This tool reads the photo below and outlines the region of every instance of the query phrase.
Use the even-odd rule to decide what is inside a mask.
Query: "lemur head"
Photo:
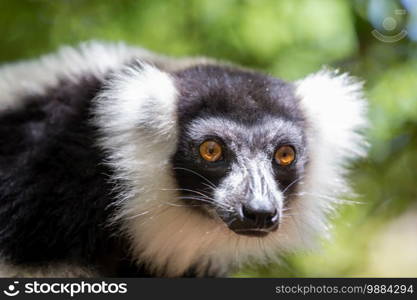
[[[115,181],[119,182],[119,208],[114,220],[120,223],[123,232],[131,241],[132,252],[140,264],[145,261],[156,274],[173,276],[182,274],[191,267],[201,274],[219,274],[251,259],[267,261],[281,251],[288,251],[300,246],[307,246],[320,234],[325,233],[328,227],[327,215],[333,210],[341,195],[349,190],[344,177],[347,162],[363,154],[363,138],[357,131],[365,126],[365,106],[361,93],[361,85],[345,74],[324,70],[298,81],[290,83],[259,73],[229,66],[202,64],[168,72],[141,62],[117,72],[107,83],[107,89],[97,97],[96,123],[102,134],[101,145],[107,152],[109,165],[115,170]]]
[[[177,148],[172,160],[172,164],[181,199],[210,218],[222,219],[232,231],[238,234],[263,236],[278,229],[287,203],[293,198],[302,179],[308,158],[308,149],[304,132],[306,124],[292,85],[271,77],[252,72],[215,66],[199,66],[182,71],[175,74],[179,91],[178,108],[179,139]]]

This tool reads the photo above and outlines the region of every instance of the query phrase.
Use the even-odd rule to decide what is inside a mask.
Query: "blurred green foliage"
[[[406,213],[415,212],[411,220],[417,219],[417,1],[370,0],[366,1],[332,0],[190,0],[174,1],[152,0],[106,0],[0,0],[0,63],[33,57],[55,49],[62,44],[72,44],[89,39],[108,40],[121,40],[170,55],[203,55],[231,61],[267,72],[288,80],[297,79],[326,65],[339,68],[365,80],[366,92],[369,99],[371,127],[367,133],[371,146],[369,158],[354,164],[352,178],[361,204],[344,208],[334,221],[333,239],[323,242],[323,246],[314,252],[293,254],[282,257],[281,264],[252,268],[236,275],[243,276],[417,276],[417,246],[405,233],[409,231],[417,235],[417,220],[394,232],[390,238],[384,236],[396,222],[403,219]],[[407,29],[407,36],[398,41],[391,43],[380,41],[371,33],[374,29],[388,37]],[[387,243],[397,245],[392,256],[381,256]],[[387,28],[387,17],[395,28]],[[404,253],[416,253],[413,257]]]

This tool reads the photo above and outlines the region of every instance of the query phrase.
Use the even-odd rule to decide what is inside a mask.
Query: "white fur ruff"
[[[22,267],[16,266],[0,261],[0,278],[6,277],[27,278],[53,278],[51,277],[60,278],[82,278],[97,277],[98,275],[94,270],[81,266],[72,265],[68,264],[53,264],[41,267]]]
[[[0,110],[12,109],[17,107],[21,104],[21,100],[27,95],[42,95],[46,92],[48,88],[56,86],[60,79],[71,80],[77,83],[81,77],[87,75],[92,75],[100,79],[110,71],[120,69],[123,65],[136,59],[140,59],[159,66],[163,66],[167,70],[176,70],[197,64],[205,64],[214,62],[214,61],[203,57],[173,59],[166,56],[157,55],[145,49],[128,46],[123,43],[107,43],[91,41],[83,43],[75,48],[67,46],[61,47],[57,53],[49,54],[36,59],[6,64],[0,66],[0,90],[2,93],[0,100]]]
[[[278,231],[264,238],[239,236],[231,231],[221,222],[200,216],[177,200],[176,185],[172,177],[169,159],[174,152],[177,138],[176,115],[176,91],[173,81],[168,74],[144,64],[143,69],[127,69],[110,82],[106,91],[97,99],[98,107],[97,121],[104,136],[101,144],[110,156],[110,163],[117,171],[117,178],[124,180],[117,219],[123,222],[125,231],[132,241],[132,251],[156,273],[165,276],[178,276],[192,266],[202,273],[207,267],[214,272],[226,271],[231,267],[254,260],[260,264],[276,257],[279,252],[292,250],[298,247],[309,247],[318,235],[326,233],[328,226],[327,217],[342,194],[349,190],[344,178],[346,162],[364,154],[364,142],[358,131],[365,126],[365,104],[361,92],[361,85],[345,74],[339,75],[329,71],[321,71],[295,83],[296,89],[309,123],[307,134],[311,157],[311,162],[297,200],[292,204],[291,213],[294,217],[286,217]]]
[[[115,181],[121,182],[118,204],[118,214],[113,221],[123,223],[123,231],[131,240],[131,251],[159,275],[170,276],[180,275],[192,265],[202,272],[209,266],[213,272],[227,271],[229,267],[255,260],[259,263],[275,258],[277,253],[311,245],[316,236],[326,233],[328,226],[327,218],[340,196],[349,190],[344,178],[348,161],[364,154],[364,140],[358,132],[366,126],[365,118],[366,106],[361,93],[361,85],[347,75],[324,70],[296,82],[296,91],[306,115],[309,127],[307,131],[310,162],[298,199],[292,203],[291,216],[286,217],[278,231],[264,238],[240,236],[230,231],[223,223],[203,217],[184,206],[177,198],[177,187],[173,178],[169,159],[174,152],[178,137],[176,109],[177,93],[173,79],[162,70],[172,71],[196,64],[213,63],[205,59],[174,59],[158,56],[139,48],[134,48],[119,44],[86,43],[76,49],[65,47],[56,54],[44,56],[40,59],[0,67],[0,88],[2,92],[0,110],[17,108],[24,95],[44,94],[48,88],[57,84],[62,77],[76,81],[84,74],[91,74],[101,78],[111,70],[115,73],[96,99],[95,123],[101,129],[102,137],[99,143],[108,155],[108,162],[116,171]],[[139,58],[143,65],[129,68],[122,65]],[[154,63],[158,68],[151,66],[143,61]],[[4,276],[15,273],[3,271]]]

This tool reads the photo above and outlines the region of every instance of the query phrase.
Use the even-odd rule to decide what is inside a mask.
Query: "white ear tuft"
[[[126,67],[116,72],[108,82],[103,90],[96,96],[94,111],[95,116],[93,121],[98,128],[101,135],[100,146],[107,152],[108,162],[116,172],[115,178],[124,181],[126,194],[121,196],[120,202],[124,202],[128,197],[136,197],[144,189],[152,187],[159,182],[152,182],[156,178],[167,177],[170,158],[176,149],[177,135],[177,92],[173,80],[169,74],[147,64],[138,62],[132,66]]]
[[[306,116],[308,126],[306,130],[309,153],[309,161],[305,183],[301,188],[297,206],[298,212],[304,221],[299,230],[326,234],[328,227],[328,213],[334,210],[334,205],[341,201],[341,197],[351,191],[345,178],[348,161],[366,155],[367,145],[361,131],[367,127],[367,120],[366,116],[367,106],[362,93],[363,84],[346,74],[340,74],[336,71],[322,70],[296,82],[296,92]]]
[[[177,93],[172,79],[168,74],[150,65],[139,62],[132,67],[127,67],[116,73],[107,85],[104,91],[100,93],[96,99],[96,114],[98,123],[100,128],[104,128],[112,136],[130,131],[145,130],[144,133],[155,134],[154,138],[165,137],[171,134],[176,124],[176,99]]]
[[[347,74],[339,74],[338,72],[325,69],[296,82],[297,90],[297,94],[301,100],[301,104],[306,114],[308,122],[310,126],[309,130],[314,143],[322,149],[321,151],[329,152],[330,157],[335,159],[334,163],[343,163],[348,159],[356,158],[365,154],[365,148],[366,144],[360,132],[367,127],[367,120],[366,116],[367,106],[363,96],[362,88],[363,84]]]

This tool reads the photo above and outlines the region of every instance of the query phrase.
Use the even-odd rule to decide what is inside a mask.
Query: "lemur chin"
[[[170,58],[125,45],[90,42],[76,48],[64,47],[57,52],[37,59],[1,66],[0,74],[0,276],[225,276],[246,262],[267,263],[283,252],[310,246],[317,237],[326,233],[329,215],[349,190],[345,177],[348,162],[365,154],[365,143],[360,131],[366,126],[366,105],[361,92],[362,85],[347,75],[325,69],[294,82],[287,82],[261,73],[206,58]]]

